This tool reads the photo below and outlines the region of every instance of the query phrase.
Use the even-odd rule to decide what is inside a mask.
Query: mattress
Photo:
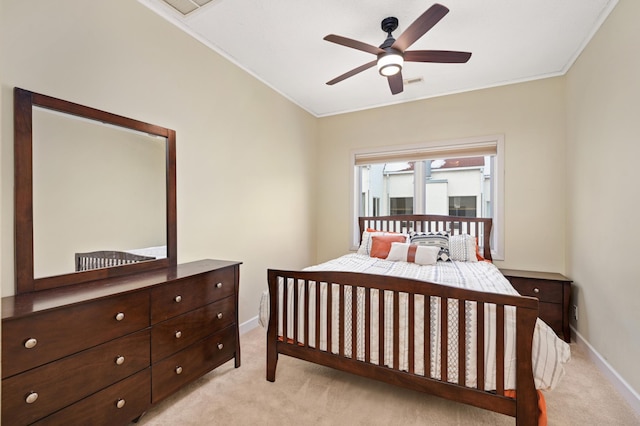
[[[305,271],[342,271],[394,276],[408,278],[484,292],[519,295],[495,265],[488,262],[438,262],[434,265],[418,265],[414,263],[386,260],[353,253],[305,269]],[[427,303],[423,296],[415,295],[415,374],[441,379],[440,298],[431,297]],[[535,326],[532,355],[535,388],[543,390],[553,389],[564,374],[564,364],[570,360],[570,347],[546,324],[538,318]],[[474,332],[477,318],[475,302],[465,302],[465,386],[476,387],[476,337]],[[485,305],[485,389],[490,390],[496,389],[495,358],[495,306]],[[320,282],[321,290],[320,349],[338,354],[338,312],[339,286],[332,286],[332,347],[327,349],[326,309],[328,285]],[[458,383],[458,302],[450,299],[448,308],[447,381]],[[514,390],[516,361],[515,342],[515,309],[508,306],[505,310],[505,388]],[[399,308],[400,333],[399,340],[399,366],[401,370],[408,370],[408,296],[401,292]],[[393,304],[391,292],[385,292],[384,357],[382,365],[393,366]],[[382,364],[378,358],[378,290],[371,290],[371,364]],[[353,295],[349,286],[345,289],[345,325],[344,330],[345,356],[352,357],[351,336],[351,303]],[[425,303],[430,304],[431,345],[431,364],[425,367],[423,334]],[[362,313],[357,319],[357,359],[364,361],[364,319]],[[260,321],[265,327],[268,321],[268,293],[262,296],[260,311]],[[315,283],[310,283],[309,302],[312,319],[315,312]],[[304,324],[303,311],[304,291],[299,283],[299,324]],[[364,312],[364,289],[359,288],[356,295],[359,314]],[[293,314],[292,282],[288,282],[290,299],[286,303],[289,314]],[[310,324],[309,346],[315,346],[315,324]],[[293,338],[293,326],[290,320],[287,329],[287,338]],[[303,342],[303,327],[299,326],[297,340]],[[282,321],[280,317],[278,335],[282,335]],[[284,306],[282,298],[279,306]],[[280,289],[285,284],[280,282]]]

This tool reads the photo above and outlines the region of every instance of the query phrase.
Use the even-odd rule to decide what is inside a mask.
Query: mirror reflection
[[[167,241],[166,192],[166,162],[167,142],[165,138],[33,106],[33,230],[34,279],[70,273],[76,271],[110,266],[108,263],[79,263],[77,254],[98,251],[102,260],[125,253],[142,256],[135,261],[165,258]]]

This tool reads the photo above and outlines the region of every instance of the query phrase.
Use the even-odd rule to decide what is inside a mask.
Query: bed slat
[[[399,294],[397,291],[393,291],[393,355],[393,369],[399,369],[399,339],[400,335],[399,316]]]
[[[304,280],[304,315],[303,319],[304,335],[303,337],[304,341],[304,346],[309,347],[310,323],[309,319],[310,317],[310,285],[309,280]]]
[[[356,348],[358,347],[358,336],[357,332],[358,330],[357,326],[358,320],[358,308],[357,304],[358,298],[358,288],[354,286],[351,286],[352,315],[351,318],[351,329],[352,341],[351,345],[352,359],[357,359],[357,352]]]
[[[293,320],[292,319],[293,325],[293,334],[292,339],[295,345],[298,343],[298,323],[299,315],[298,311],[299,309],[298,290],[299,284],[298,280],[294,280],[293,285],[293,312],[292,316]]]
[[[466,354],[465,350],[466,346],[465,344],[466,340],[466,330],[465,301],[459,298],[458,303],[458,383],[463,386],[466,384],[465,378],[466,374]]]
[[[365,331],[365,348],[364,359],[367,364],[371,361],[370,353],[371,349],[371,293],[371,289],[365,286],[365,325],[364,323]]]
[[[477,336],[476,354],[477,366],[476,364],[477,374],[477,388],[480,390],[485,390],[485,380],[484,349],[485,345],[484,342],[485,332],[484,328],[485,322],[484,302],[476,302],[477,322],[477,329],[476,338]]]
[[[504,305],[497,305],[496,308],[496,380],[496,393],[499,395],[504,395],[504,356],[505,352],[504,343]]]
[[[322,283],[316,281],[315,286],[315,307],[316,305],[315,314],[315,348],[319,350],[320,348],[320,340],[321,342],[320,336],[321,330],[320,326],[321,322],[321,289]]]
[[[408,328],[407,332],[408,336],[408,369],[409,373],[414,374],[415,372],[415,308],[415,295],[412,293],[408,293]]]
[[[327,281],[327,305],[326,310],[327,326],[326,330],[327,334],[327,351],[331,351],[333,347],[332,345],[333,315],[333,283]]]
[[[441,361],[441,380],[445,382],[448,381],[448,298],[442,296],[440,299],[441,320],[440,325],[441,335],[440,340],[441,338],[441,353],[440,357]]]
[[[384,328],[385,321],[384,290],[378,290],[379,312],[378,332],[379,342],[379,349],[378,364],[383,366],[384,362],[384,349],[385,337]]]
[[[338,284],[339,288],[339,303],[338,307],[339,311],[338,320],[338,328],[339,356],[344,357],[345,351],[344,344],[345,346],[345,299],[345,285],[341,283]]]

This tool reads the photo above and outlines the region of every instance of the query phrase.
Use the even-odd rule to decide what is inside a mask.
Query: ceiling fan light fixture
[[[378,56],[377,67],[380,74],[385,77],[392,76],[400,72],[402,69],[404,61],[403,57],[401,53],[396,51],[392,51],[390,52],[386,52]]]

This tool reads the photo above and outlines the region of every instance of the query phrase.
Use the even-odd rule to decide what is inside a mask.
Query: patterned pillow
[[[422,265],[432,265],[436,264],[440,250],[440,248],[436,246],[432,246],[412,244],[407,243],[393,242],[391,244],[391,248],[386,259],[393,261],[402,261],[414,263]]]
[[[449,251],[451,260],[467,262],[477,262],[478,260],[476,254],[476,238],[468,234],[458,234],[449,236]]]
[[[447,261],[450,259],[449,250],[449,233],[445,231],[439,231],[437,232],[430,232],[424,233],[412,232],[410,235],[410,242],[413,244],[431,246],[439,247],[438,260]]]

